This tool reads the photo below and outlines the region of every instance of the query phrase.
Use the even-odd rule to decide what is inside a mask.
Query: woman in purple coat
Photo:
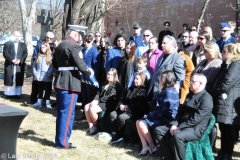
[[[141,140],[142,146],[142,151],[138,154],[140,155],[144,155],[148,153],[148,152],[151,154],[157,151],[157,147],[154,145],[150,132],[150,130],[156,127],[157,126],[165,126],[169,125],[171,121],[175,120],[176,115],[177,115],[179,104],[179,95],[175,89],[173,88],[176,82],[176,78],[173,71],[165,71],[161,73],[161,78],[160,83],[163,87],[163,91],[158,95],[153,98],[150,105],[152,110],[148,115],[144,115],[143,119],[141,119],[136,122],[136,126],[138,131],[139,136]]]
[[[149,40],[149,50],[145,53],[143,55],[145,58],[146,56],[148,60],[147,64],[147,68],[151,75],[152,75],[157,64],[158,60],[163,54],[163,52],[162,51],[158,49],[158,39],[155,37],[151,37]]]

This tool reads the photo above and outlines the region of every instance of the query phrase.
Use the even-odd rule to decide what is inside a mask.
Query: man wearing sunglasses
[[[38,94],[38,81],[33,80],[32,82],[32,86],[30,98],[30,101],[26,102],[28,104],[32,104],[36,103]],[[46,34],[44,41],[44,42],[48,42],[50,46],[51,50],[53,50],[53,39],[55,35],[52,33],[54,32],[48,31]],[[40,40],[35,47],[33,53],[31,61],[31,63],[32,65],[35,60],[37,56],[40,51],[41,46],[42,42]]]
[[[143,43],[143,35],[141,33],[141,28],[139,24],[135,24],[133,27],[134,31],[134,35],[132,35],[129,39],[129,41],[134,41],[136,46],[137,47],[142,45]]]
[[[164,30],[159,33],[158,40],[158,47],[161,51],[162,50],[162,46],[160,45],[162,45],[163,37],[167,35],[169,35],[173,37],[174,37],[174,33],[169,30],[170,26],[171,25],[169,21],[165,21],[164,24]]]
[[[152,36],[153,38],[153,35],[151,31],[149,30],[145,30],[143,33],[143,38],[144,42],[141,46],[137,47],[135,53],[137,57],[139,57],[143,55],[143,53],[145,53],[149,48],[149,41]]]
[[[231,28],[230,24],[226,22],[222,22],[221,25],[221,29],[220,31],[221,35],[221,39],[217,41],[218,46],[219,46],[220,51],[221,53],[224,47],[224,45],[231,43],[235,43],[236,41],[236,39],[235,38],[231,36]]]
[[[188,31],[184,31],[182,34],[181,41],[182,41],[182,45],[184,49],[188,48],[190,45],[189,40],[189,36],[190,36]]]

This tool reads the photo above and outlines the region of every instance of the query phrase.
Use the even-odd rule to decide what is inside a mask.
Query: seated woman
[[[144,115],[143,119],[138,120],[136,123],[137,128],[139,136],[141,140],[142,146],[142,151],[138,154],[140,155],[144,155],[148,153],[149,152],[151,154],[157,151],[157,147],[154,144],[151,136],[150,131],[151,130],[158,126],[161,126],[161,128],[164,128],[164,135],[167,133],[171,125],[169,123],[176,119],[175,118],[177,114],[179,105],[179,95],[175,89],[173,88],[176,82],[176,78],[173,71],[167,70],[169,71],[162,72],[161,75],[160,83],[163,87],[162,91],[159,95],[155,96],[151,102],[150,106],[152,110],[148,115]],[[167,157],[165,156],[161,156],[165,158]],[[162,152],[161,149],[160,152]]]
[[[112,68],[107,72],[107,84],[103,87],[98,99],[98,95],[96,96],[92,102],[86,105],[85,105],[84,109],[86,117],[88,122],[89,128],[87,129],[87,133],[91,135],[97,132],[97,127],[98,113],[105,111],[111,112],[115,110],[119,100],[119,95],[121,94],[122,88],[119,82],[118,81],[118,77],[116,69]]]
[[[146,88],[145,90],[144,84],[146,76],[144,72],[140,72],[135,75],[134,84],[127,92],[119,102],[117,110],[110,113],[111,122],[112,136],[113,136],[112,143],[115,142],[119,142],[124,139],[123,138],[123,133],[125,125],[125,121],[130,118],[136,121],[138,119],[142,117],[149,112],[149,108],[148,106]]]

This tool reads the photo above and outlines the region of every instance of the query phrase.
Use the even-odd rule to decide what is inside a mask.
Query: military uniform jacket
[[[80,72],[86,75],[90,75],[90,72],[87,72],[87,67],[85,63],[82,59],[79,58],[80,47],[77,43],[76,45],[72,40],[66,39],[68,40],[65,40],[61,43],[59,45],[56,49],[52,63],[53,67],[57,69],[58,70],[60,66],[61,67],[76,67],[79,69],[77,70],[70,70],[58,71],[56,76],[54,84],[55,88],[72,91],[79,92],[81,91]]]

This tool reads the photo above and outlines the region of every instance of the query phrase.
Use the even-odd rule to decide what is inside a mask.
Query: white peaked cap
[[[85,33],[85,31],[86,31],[88,27],[87,26],[77,25],[67,25],[71,28],[69,29],[75,31],[80,32],[80,31]]]

